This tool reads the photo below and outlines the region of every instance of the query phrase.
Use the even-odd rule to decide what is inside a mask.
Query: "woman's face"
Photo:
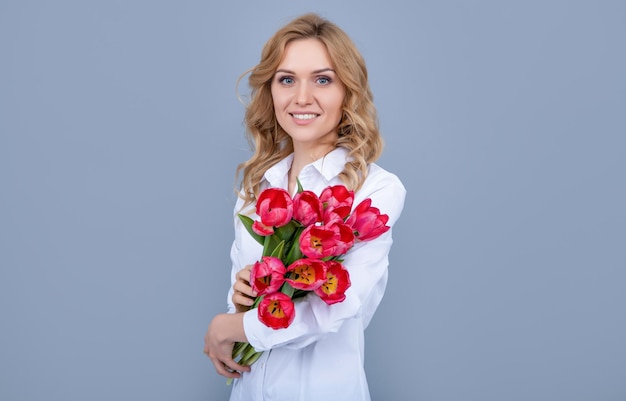
[[[333,146],[338,136],[337,128],[342,116],[342,107],[345,96],[345,88],[338,78],[334,70],[327,50],[320,40],[312,39],[300,39],[291,42],[286,46],[284,56],[277,69],[271,85],[271,91],[277,120],[294,142],[294,149],[305,148],[312,150],[319,148],[320,152],[327,151],[329,146]]]

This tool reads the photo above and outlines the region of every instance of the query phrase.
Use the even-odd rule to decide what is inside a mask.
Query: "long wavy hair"
[[[348,35],[335,24],[313,13],[309,13],[296,18],[275,33],[267,42],[262,50],[260,62],[240,77],[250,74],[248,81],[251,89],[251,97],[245,113],[246,137],[253,151],[252,158],[238,165],[236,176],[242,175],[239,194],[247,205],[254,202],[259,193],[264,173],[272,166],[293,152],[293,144],[291,138],[277,122],[271,92],[271,85],[276,71],[283,57],[287,44],[295,40],[315,38],[325,45],[338,78],[346,88],[341,120],[337,127],[338,138],[334,146],[346,148],[349,152],[349,158],[339,177],[348,188],[357,191],[362,185],[368,173],[368,164],[379,158],[383,148],[383,142],[379,130],[378,120],[368,79],[368,73],[364,59]]]

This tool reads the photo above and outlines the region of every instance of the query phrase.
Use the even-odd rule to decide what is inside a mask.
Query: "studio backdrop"
[[[313,1],[74,1],[0,0],[0,399],[4,401],[226,400],[230,389],[202,353],[203,337],[212,316],[227,309],[236,165],[250,156],[242,122],[248,88],[245,77],[236,88],[238,77],[258,62],[262,45],[278,28],[303,12],[315,11],[340,25],[352,38],[366,58],[385,145],[379,164],[398,175],[408,190],[405,209],[395,229],[386,296],[366,333],[366,369],[373,399],[381,401],[587,401],[626,401],[626,290],[626,161],[626,54],[624,49],[626,4],[618,1]]]

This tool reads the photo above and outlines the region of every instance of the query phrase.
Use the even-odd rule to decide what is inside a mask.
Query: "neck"
[[[335,145],[324,145],[318,146],[312,149],[307,147],[297,146],[294,143],[294,156],[290,170],[288,179],[289,183],[289,192],[293,193],[295,188],[296,180],[300,173],[303,167],[315,161],[324,157],[333,150],[335,149]]]

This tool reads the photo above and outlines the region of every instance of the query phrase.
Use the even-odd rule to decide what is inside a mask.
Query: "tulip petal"
[[[271,235],[275,232],[272,226],[267,226],[262,223],[262,222],[258,221],[254,221],[254,222],[251,227],[255,234],[264,237]]]

